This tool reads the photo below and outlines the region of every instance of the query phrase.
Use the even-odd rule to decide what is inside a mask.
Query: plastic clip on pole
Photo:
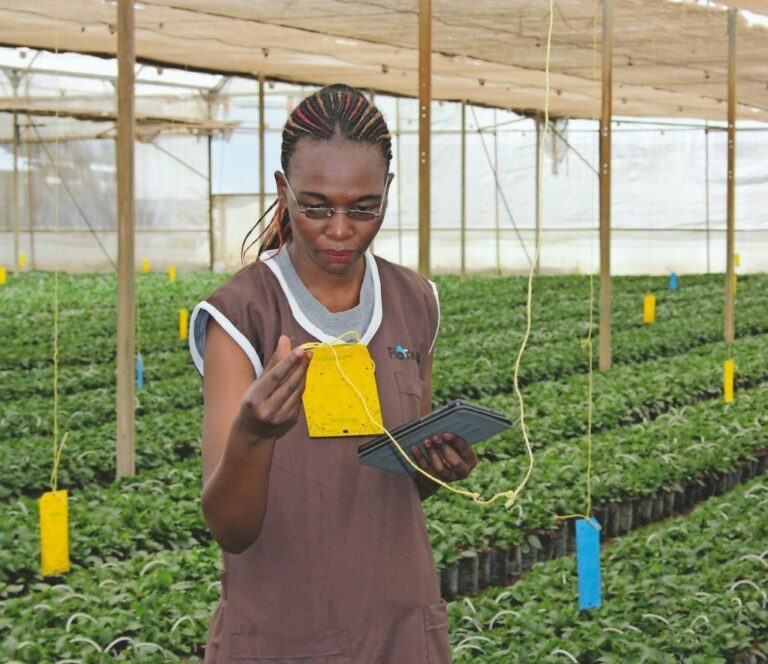
[[[144,375],[143,358],[140,352],[136,357],[136,384],[137,390],[143,389],[144,385]]]

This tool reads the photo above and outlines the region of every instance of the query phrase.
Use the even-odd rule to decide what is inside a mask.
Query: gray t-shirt
[[[373,316],[375,300],[373,277],[366,261],[364,278],[361,288],[359,303],[356,307],[342,312],[332,313],[310,293],[296,272],[285,246],[277,255],[270,259],[276,262],[291,296],[295,299],[300,309],[311,323],[328,336],[337,337],[353,329],[362,336],[368,328]],[[210,313],[204,309],[199,309],[191,324],[195,346],[203,357],[205,348],[207,324]],[[238,333],[225,318],[217,321],[236,339]]]
[[[352,330],[356,331],[362,336],[369,325],[372,318],[374,307],[374,288],[372,274],[364,260],[365,272],[358,305],[349,310],[338,312],[331,312],[320,302],[316,299],[301,280],[294,267],[286,246],[273,259],[279,266],[290,292],[296,300],[300,308],[311,322],[318,328],[329,335],[335,337]]]

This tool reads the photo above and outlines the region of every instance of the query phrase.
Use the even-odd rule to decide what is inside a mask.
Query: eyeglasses
[[[347,209],[339,209],[327,206],[312,206],[304,208],[299,204],[290,184],[285,177],[286,185],[300,213],[313,220],[319,220],[330,219],[337,213],[345,213],[351,220],[363,222],[368,222],[380,216],[381,216],[388,192],[389,183],[389,179],[387,179],[379,208],[377,210],[363,207],[354,207]]]

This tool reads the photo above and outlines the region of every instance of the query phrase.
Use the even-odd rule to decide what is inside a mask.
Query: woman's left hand
[[[414,445],[410,450],[420,468],[431,475],[447,483],[467,478],[478,462],[478,458],[473,448],[461,438],[451,433],[447,432],[424,439],[423,444],[427,452],[427,456],[423,455],[420,449]]]

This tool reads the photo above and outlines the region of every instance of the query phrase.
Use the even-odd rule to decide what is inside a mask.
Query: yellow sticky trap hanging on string
[[[656,296],[652,294],[648,294],[644,296],[643,317],[643,322],[647,324],[655,323],[655,316]]]
[[[170,283],[175,283],[176,279],[176,269],[174,265],[169,266],[169,279]]]
[[[361,343],[350,343],[342,342],[330,344],[305,344],[301,347],[311,348],[312,356],[307,374],[306,387],[302,398],[310,437],[338,437],[381,434],[384,430],[372,422],[366,411],[365,404],[376,422],[382,422],[382,417],[375,377],[375,368],[367,346]],[[342,367],[347,380],[338,368]]]
[[[7,271],[5,267],[0,267],[0,285],[5,285],[7,281]]]
[[[189,314],[187,308],[179,308],[179,336],[180,340],[184,340],[188,339],[189,318]]]
[[[736,267],[740,267],[740,254],[738,253],[734,253],[734,266]]]
[[[723,378],[724,396],[724,403],[734,403],[734,386],[735,364],[734,359],[729,359],[724,362]]]
[[[67,490],[45,492],[39,500],[40,535],[41,549],[41,571],[43,576],[62,574],[70,571],[68,528],[68,515]]]
[[[144,258],[142,262],[142,269],[144,273],[149,273],[150,271],[150,263],[149,259]]]
[[[23,269],[26,268],[27,264],[27,256],[25,251],[21,250],[20,252],[19,250],[19,267]]]

